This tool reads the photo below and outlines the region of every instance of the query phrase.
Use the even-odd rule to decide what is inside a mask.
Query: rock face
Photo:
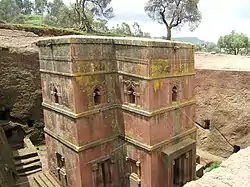
[[[196,109],[197,122],[203,124],[206,119],[210,120],[210,130],[205,130],[198,128],[197,142],[199,149],[207,151],[215,155],[226,157],[231,155],[233,149],[230,144],[234,145],[235,144],[244,148],[250,144],[250,129],[249,125],[250,121],[250,106],[246,103],[250,103],[250,69],[246,69],[246,71],[242,71],[239,66],[235,67],[230,67],[230,65],[235,66],[236,62],[243,65],[247,63],[250,64],[250,59],[239,57],[237,62],[237,58],[228,56],[227,62],[224,56],[212,57],[213,62],[209,60],[210,56],[203,57],[196,55],[196,88],[197,110]],[[220,133],[215,129],[219,129]],[[213,64],[217,65],[215,68]]]
[[[3,130],[0,121],[0,186],[3,187],[9,187],[14,186],[15,182],[14,175],[15,171],[14,168],[14,164],[12,158],[12,154]]]
[[[248,147],[231,156],[227,160],[222,163],[220,167],[215,169],[210,172],[206,173],[203,177],[196,181],[193,181],[185,185],[184,187],[249,187],[250,181],[250,147]]]
[[[31,42],[39,39],[34,34],[25,32],[17,31],[16,32],[5,30],[0,30],[1,35],[0,36],[0,85],[1,89],[0,96],[0,106],[6,107],[10,109],[10,113],[12,117],[20,119],[29,119],[36,120],[40,121],[42,119],[41,102],[41,92],[39,66],[39,57],[37,47],[31,46]]]

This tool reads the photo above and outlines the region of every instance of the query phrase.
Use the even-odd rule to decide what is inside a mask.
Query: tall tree
[[[110,6],[111,0],[76,0],[75,6],[75,10],[77,15],[79,24],[81,29],[87,32],[89,32],[93,31],[93,29],[91,25],[89,19],[88,14],[89,10],[91,12],[92,16],[103,17],[109,19],[113,17],[113,8]]]
[[[15,0],[0,0],[0,20],[7,22],[10,22],[16,18],[20,13],[20,11],[17,5]]]
[[[140,26],[137,22],[134,22],[133,27],[132,25],[133,29],[133,32],[134,36],[139,37],[145,37],[150,38],[150,33],[144,32],[143,32]]]
[[[32,13],[33,7],[33,3],[29,0],[15,0],[16,4],[18,7],[21,13],[27,15]]]
[[[241,52],[245,50],[248,50],[249,44],[249,40],[247,36],[245,34],[241,33],[237,33],[236,31],[232,31],[230,34],[223,36],[220,37],[218,41],[218,44],[219,48],[224,49],[227,53],[237,55]]]
[[[105,19],[98,18],[95,20],[93,20],[93,24],[92,22],[93,28],[95,31],[105,33],[109,31],[108,25],[108,21]]]
[[[70,28],[75,27],[76,22],[74,9],[73,6],[68,6],[64,4],[63,0],[54,0],[54,1],[49,3],[48,6],[48,13],[45,17],[44,20],[45,24],[52,26],[59,27],[63,27]]]
[[[202,17],[200,11],[198,10],[198,6],[199,0],[149,0],[144,8],[150,18],[160,23],[165,25],[167,29],[167,39],[171,41],[171,34],[172,28],[178,27],[181,28],[184,24],[188,23],[191,31],[192,31],[198,26],[200,22]]]
[[[48,7],[48,1],[46,0],[35,0],[34,9],[35,13],[39,15],[43,16],[46,11]]]
[[[134,35],[137,37],[143,37],[143,33],[141,29],[139,24],[136,22],[135,21],[133,25]]]

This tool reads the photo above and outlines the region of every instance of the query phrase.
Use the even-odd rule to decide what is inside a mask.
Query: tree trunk
[[[171,36],[172,32],[171,34],[171,28],[169,27],[167,27],[167,40],[171,40],[172,34]]]

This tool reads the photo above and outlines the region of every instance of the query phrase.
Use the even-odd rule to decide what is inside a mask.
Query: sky
[[[229,33],[233,30],[244,33],[250,36],[250,0],[200,0],[199,5],[198,5],[203,17],[201,22],[199,26],[195,31],[191,32],[187,25],[180,30],[173,30],[172,37],[197,37],[200,39],[212,42],[217,42],[218,38],[221,36]],[[153,36],[166,36],[166,30],[165,26],[151,20],[145,12],[144,7],[148,0],[112,0],[112,6],[114,10],[115,17],[109,21],[109,26],[111,27],[116,25],[124,21],[130,24],[134,22],[138,22],[144,32],[149,32]],[[67,2],[73,2],[73,0],[64,0]]]

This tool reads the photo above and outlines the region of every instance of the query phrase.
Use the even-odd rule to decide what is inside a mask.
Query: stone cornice
[[[60,136],[46,128],[44,128],[44,130],[47,135],[52,137],[58,141],[71,149],[76,152],[81,152],[101,145],[106,143],[114,141],[119,138],[119,137],[123,139],[127,142],[143,149],[147,151],[153,151],[173,142],[176,142],[176,140],[184,138],[189,135],[195,133],[196,133],[197,128],[195,127],[185,132],[167,140],[162,141],[154,145],[148,145],[133,139],[133,138],[127,136],[122,134],[118,134],[113,136],[107,137],[109,138],[100,139],[84,145],[82,146],[75,145],[72,143],[66,140]]]
[[[40,69],[40,72],[43,73],[52,74],[62,76],[72,77],[87,76],[97,75],[104,74],[116,74],[128,76],[136,78],[143,80],[156,80],[168,78],[182,77],[189,76],[194,76],[195,74],[195,72],[187,73],[182,73],[166,75],[156,76],[150,76],[152,77],[140,75],[129,73],[122,71],[100,71],[94,72],[80,73],[58,72],[44,69]]]
[[[76,152],[79,152],[84,151],[103,144],[106,143],[116,140],[119,136],[119,134],[115,135],[105,138],[94,141],[93,141],[82,146],[75,145],[67,140],[64,139],[64,138],[57,134],[46,128],[44,128],[45,133],[50,136],[57,140],[58,141],[71,149]]]
[[[132,112],[136,114],[141,115],[145,117],[153,117],[160,114],[173,110],[178,108],[187,106],[192,105],[196,103],[196,100],[192,98],[192,99],[187,100],[182,102],[174,103],[171,105],[155,110],[149,111],[141,108],[133,107],[129,105],[112,104],[100,107],[101,108],[92,109],[88,111],[76,114],[76,113],[66,110],[54,105],[44,102],[43,101],[42,106],[46,108],[54,111],[72,118],[76,119],[100,113],[100,112],[105,111],[112,109],[119,109],[119,108],[125,111]]]

